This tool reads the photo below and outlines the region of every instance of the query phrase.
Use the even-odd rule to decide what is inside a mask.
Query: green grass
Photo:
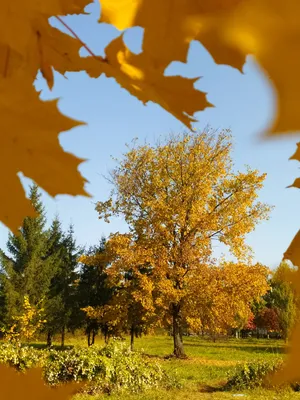
[[[154,359],[158,360],[166,371],[177,376],[183,385],[182,389],[170,390],[155,390],[137,395],[121,395],[122,400],[178,400],[184,399],[188,400],[205,399],[220,400],[240,398],[261,400],[270,399],[286,400],[291,399],[300,399],[300,393],[295,393],[291,391],[280,392],[263,390],[257,390],[237,392],[223,392],[219,390],[227,380],[227,373],[233,372],[236,364],[264,359],[280,359],[285,357],[286,347],[283,341],[263,339],[230,339],[215,342],[195,337],[188,337],[184,338],[185,351],[188,356],[188,360],[177,360],[173,358],[165,359],[164,357],[172,353],[172,338],[165,336],[146,336],[135,341],[135,349]],[[120,395],[78,396],[75,400],[115,400],[120,399]],[[82,338],[75,338],[69,337],[66,344],[70,346],[81,344],[86,346],[86,340]],[[97,337],[96,345],[103,345],[103,341]]]

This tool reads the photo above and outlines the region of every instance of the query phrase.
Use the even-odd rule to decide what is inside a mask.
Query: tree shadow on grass
[[[237,349],[244,352],[257,353],[265,352],[269,353],[284,354],[288,353],[288,347],[284,347],[260,346],[255,345],[251,346],[245,346],[241,344],[242,345],[232,345],[222,346],[218,345],[214,347],[215,346],[208,346],[211,348],[221,349],[225,349],[229,351],[232,349]],[[198,343],[186,343],[184,344],[185,348],[192,347],[203,347],[207,348],[208,347],[206,344]]]
[[[38,343],[23,343],[22,346],[27,346],[40,350],[46,350],[50,348],[45,344],[39,343]],[[74,345],[67,345],[62,348],[60,345],[53,345],[52,344],[51,349],[58,351],[70,350],[74,348]]]
[[[220,382],[220,383],[213,386],[211,385],[200,385],[200,387],[198,389],[199,392],[202,393],[208,393],[223,392],[225,391],[226,383],[228,383],[224,381]]]

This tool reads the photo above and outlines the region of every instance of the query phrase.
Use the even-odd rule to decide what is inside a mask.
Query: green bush
[[[85,380],[89,382],[82,391],[91,394],[98,392],[107,392],[127,390],[134,392],[140,392],[146,389],[171,384],[171,380],[157,363],[150,362],[144,359],[141,354],[132,352],[121,343],[113,342],[103,348],[92,347],[88,348],[77,348],[67,351],[60,351],[50,350],[49,355],[45,361],[44,366],[44,376],[46,381],[52,385],[72,380],[77,381]]]
[[[29,368],[32,368],[41,364],[43,358],[45,358],[45,354],[39,350],[33,348],[28,346],[19,347],[13,344],[9,343],[5,343],[0,345],[0,363],[4,363],[9,365],[15,368],[20,371],[24,371]]]
[[[84,393],[93,394],[100,392],[104,392],[109,393],[119,391],[141,392],[149,388],[158,387],[170,387],[179,386],[175,377],[173,379],[166,374],[158,363],[145,359],[142,354],[131,352],[123,343],[113,342],[103,348],[99,348],[92,346],[88,348],[76,347],[70,350],[59,351],[52,349],[46,349],[42,350],[24,346],[25,347],[19,348],[11,344],[4,344],[0,346],[0,362],[9,364],[22,371],[35,366],[41,366],[43,370],[43,375],[45,380],[49,385],[54,386],[62,382],[75,381],[86,381],[87,383],[82,390]]]
[[[268,377],[270,376],[281,368],[284,362],[281,360],[264,361],[260,360],[255,362],[250,363],[246,363],[237,367],[236,368],[234,374],[229,379],[226,385],[226,389],[250,389],[260,387],[273,387]]]

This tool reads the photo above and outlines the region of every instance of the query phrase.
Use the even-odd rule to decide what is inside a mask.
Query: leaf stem
[[[78,40],[91,56],[102,62],[108,63],[108,60],[105,58],[98,56],[96,56],[94,52],[83,42],[72,28],[66,23],[63,20],[60,16],[55,16],[55,17],[74,37],[75,38]]]

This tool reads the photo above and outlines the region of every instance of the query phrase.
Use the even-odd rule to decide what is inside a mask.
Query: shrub
[[[85,348],[75,348],[71,350],[62,352],[51,350],[44,366],[44,376],[46,381],[52,385],[58,383],[72,380],[79,381],[85,380],[89,382],[82,390],[86,393],[93,394],[97,392],[107,392],[127,390],[134,392],[140,392],[148,388],[164,385],[172,385],[174,384],[165,373],[162,369],[159,364],[145,360],[141,354],[132,352],[121,343],[114,342],[101,349],[95,347]]]
[[[132,352],[122,343],[114,341],[103,348],[99,348],[92,346],[88,348],[76,347],[70,350],[59,351],[52,349],[47,349],[41,350],[26,346],[22,347],[18,347],[11,344],[6,344],[0,345],[0,363],[7,363],[22,371],[35,366],[42,366],[44,379],[49,385],[54,386],[60,383],[71,381],[85,381],[88,383],[83,387],[82,392],[92,394],[103,392],[109,393],[119,391],[141,392],[149,388],[158,387],[178,387],[180,385],[176,378],[172,378],[166,374],[158,363],[145,359],[141,354]]]
[[[32,368],[41,364],[42,359],[46,355],[40,351],[28,346],[24,346],[20,347],[14,344],[10,343],[5,343],[0,345],[0,363],[4,363],[9,365],[15,368],[20,371],[24,371],[29,368]]]
[[[274,373],[280,369],[283,364],[283,360],[279,360],[265,361],[262,360],[250,363],[246,363],[237,367],[236,368],[233,376],[229,378],[229,379],[226,385],[226,389],[250,389],[260,387],[267,387],[271,388],[272,385],[268,376]]]
[[[47,355],[44,359],[43,366],[43,372],[45,381],[52,386],[62,382],[87,380],[90,381],[94,379],[100,373],[104,366],[100,356],[96,348],[91,347],[89,348],[74,348],[70,350],[59,351],[52,349],[49,350]]]

